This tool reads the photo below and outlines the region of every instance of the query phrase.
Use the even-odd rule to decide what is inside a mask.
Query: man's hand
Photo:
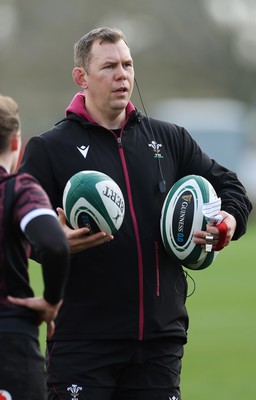
[[[108,235],[104,232],[99,232],[95,234],[89,234],[89,228],[71,229],[66,225],[66,219],[64,211],[62,208],[57,208],[60,223],[66,236],[69,243],[70,249],[70,253],[76,253],[82,251],[86,249],[100,245],[110,241],[114,239],[113,235]]]
[[[194,234],[194,241],[195,243],[200,245],[203,247],[205,247],[207,233],[209,233],[213,235],[213,246],[212,250],[214,251],[218,247],[218,243],[220,239],[220,233],[218,227],[218,225],[210,225],[208,223],[206,227],[207,231],[195,231]],[[226,247],[230,242],[234,234],[236,227],[236,221],[234,217],[230,214],[224,211],[220,211],[220,213],[219,214],[223,216],[223,221],[227,226],[227,230],[225,239],[223,247]]]
[[[39,324],[43,322],[47,322],[47,339],[51,338],[54,333],[55,329],[55,325],[54,321],[57,315],[62,303],[62,301],[54,305],[49,304],[43,297],[16,298],[8,295],[7,299],[12,303],[20,306],[24,306],[38,312],[39,318]]]

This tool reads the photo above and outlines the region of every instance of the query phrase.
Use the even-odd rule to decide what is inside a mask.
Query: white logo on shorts
[[[82,391],[82,387],[79,386],[75,384],[72,384],[71,386],[67,388],[67,391],[70,391],[72,396],[71,400],[76,400],[78,398],[80,390],[81,391]]]
[[[171,396],[173,397],[169,397],[169,400],[179,400],[179,398],[175,396]]]

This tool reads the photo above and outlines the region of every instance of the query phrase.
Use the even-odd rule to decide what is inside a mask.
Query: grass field
[[[248,228],[248,233],[238,241],[230,244],[224,251],[220,253],[215,262],[209,269],[191,273],[196,282],[196,292],[186,301],[190,317],[189,341],[185,349],[183,364],[182,383],[183,400],[236,400],[256,398],[256,368],[255,364],[256,356],[256,316],[255,312],[256,298],[255,284],[256,280],[256,264],[253,256],[256,245],[256,225],[251,223]]]
[[[256,245],[256,223],[250,223],[247,234],[238,241],[230,244],[225,250],[220,253],[212,266],[208,269],[201,271],[189,271],[196,284],[195,293],[187,299],[187,306],[190,317],[188,343],[185,347],[185,353],[183,361],[182,378],[182,390],[183,400],[233,400],[252,399],[256,398],[256,315],[255,311],[256,301],[256,292],[255,288],[256,276],[256,263],[253,256]],[[41,272],[37,265],[31,265],[30,271],[31,281],[36,293],[41,293]],[[40,337],[41,348],[43,353],[45,349],[45,326],[42,326]],[[192,281],[188,278],[189,288],[193,288]]]

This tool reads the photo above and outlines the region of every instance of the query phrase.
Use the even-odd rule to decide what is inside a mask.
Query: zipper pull
[[[120,148],[122,148],[123,147],[121,137],[118,137],[117,139],[119,149]]]

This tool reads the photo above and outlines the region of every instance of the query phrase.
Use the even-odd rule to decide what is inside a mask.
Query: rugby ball
[[[92,170],[85,170],[74,174],[67,182],[63,192],[63,207],[67,220],[71,226],[75,229],[87,226],[92,234],[103,230],[106,234],[115,234],[120,228],[124,219],[125,209],[125,204],[123,195],[121,189],[113,179],[107,175],[101,172]]]
[[[206,231],[206,220],[203,214],[202,209],[203,204],[215,201],[218,197],[211,183],[202,176],[194,175],[188,175],[177,181],[169,191],[165,199],[162,209],[160,221],[160,230],[163,243],[166,250],[171,256],[175,260],[185,267],[194,270],[200,270],[209,267],[217,256],[218,252],[208,252],[199,245],[195,244],[193,240],[193,232],[197,230],[201,231]]]

